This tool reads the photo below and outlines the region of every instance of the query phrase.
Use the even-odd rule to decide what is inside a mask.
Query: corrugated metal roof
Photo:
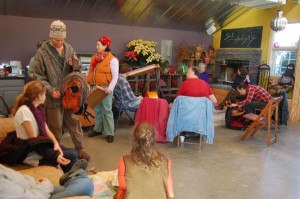
[[[194,31],[200,32],[206,30],[205,23],[210,19],[214,20],[217,29],[224,26],[224,22],[228,23],[250,9],[243,6],[237,6],[239,1],[217,0],[0,0],[0,14],[4,15],[23,16],[28,17],[45,18],[102,23],[136,26],[175,29]]]

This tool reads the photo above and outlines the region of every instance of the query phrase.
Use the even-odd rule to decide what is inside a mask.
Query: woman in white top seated
[[[22,163],[29,164],[35,166],[43,164],[51,165],[55,165],[59,164],[63,170],[65,172],[69,171],[74,164],[76,163],[77,159],[77,154],[76,150],[60,146],[56,139],[52,133],[49,129],[46,122],[46,117],[42,105],[46,98],[46,86],[40,81],[32,81],[25,85],[24,90],[17,98],[15,108],[15,113],[14,122],[15,124],[17,137],[24,140],[40,136],[44,136],[49,138],[53,143],[53,148],[48,145],[38,145],[38,147],[32,147],[30,152]]]

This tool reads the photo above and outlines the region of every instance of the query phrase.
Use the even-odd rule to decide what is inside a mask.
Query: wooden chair
[[[262,109],[259,115],[252,113],[245,114],[243,117],[248,120],[252,122],[245,132],[241,139],[241,140],[245,140],[250,133],[252,137],[256,134],[258,130],[259,130],[265,126],[268,125],[267,141],[267,146],[269,147],[270,146],[271,138],[270,132],[271,128],[271,124],[273,124],[275,128],[275,137],[271,140],[274,140],[276,144],[278,137],[278,105],[282,99],[282,95],[269,101],[267,105],[266,105],[264,109]],[[274,113],[275,111],[275,120],[270,119]]]

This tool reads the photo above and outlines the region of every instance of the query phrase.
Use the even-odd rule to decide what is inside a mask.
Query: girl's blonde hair
[[[156,132],[153,126],[147,122],[143,122],[138,124],[135,128],[133,132],[133,139],[131,152],[131,156],[134,163],[140,166],[144,166],[146,170],[150,170],[158,168],[167,158],[155,147],[155,136]]]
[[[44,93],[46,90],[46,86],[40,81],[36,80],[28,83],[24,86],[23,93],[19,94],[17,98],[16,97],[16,102],[13,110],[13,114],[15,114],[19,108],[21,106],[27,104],[31,102],[39,96],[39,94]]]

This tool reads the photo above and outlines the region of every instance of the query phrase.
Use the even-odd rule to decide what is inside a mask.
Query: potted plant
[[[130,41],[127,45],[127,50],[124,55],[125,57],[125,62],[133,66],[144,66],[152,64],[159,64],[162,58],[162,56],[158,53],[156,53],[156,48],[157,44],[156,42],[139,39],[138,40],[134,40]]]

